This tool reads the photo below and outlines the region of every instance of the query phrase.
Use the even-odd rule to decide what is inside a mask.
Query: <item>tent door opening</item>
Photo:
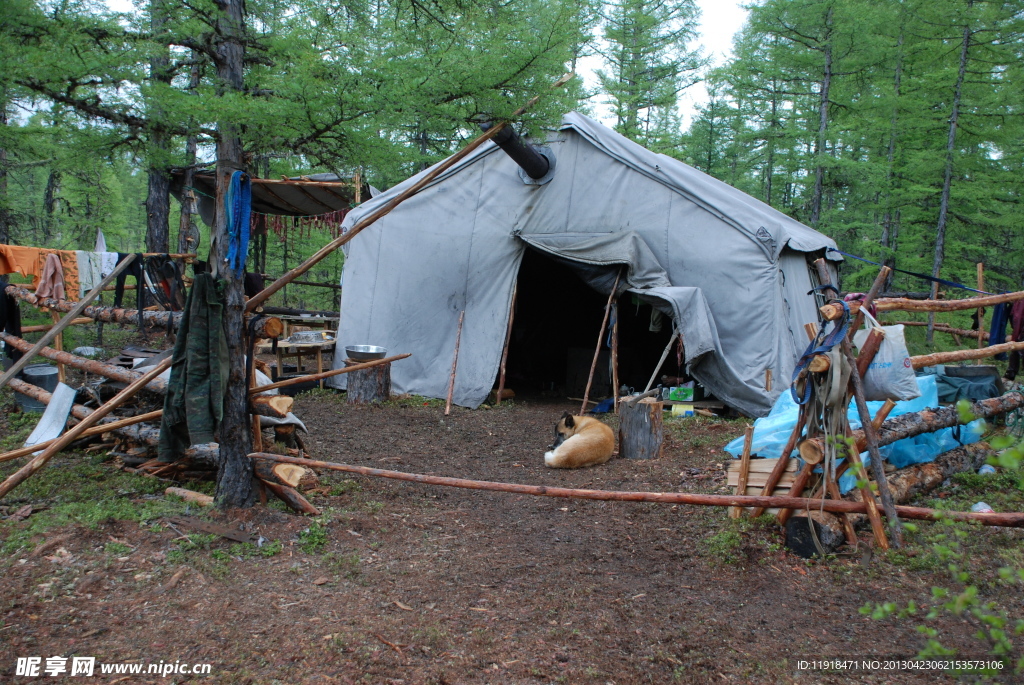
[[[571,261],[553,258],[533,248],[526,248],[519,270],[516,308],[506,368],[506,387],[515,391],[517,396],[566,397],[582,397],[588,377],[608,295],[596,291],[574,272]],[[641,302],[629,293],[623,293],[618,301],[619,369],[620,384],[640,391],[645,386],[671,336],[673,324],[670,316],[657,317],[652,326],[652,306]],[[611,396],[611,319],[603,340],[590,396],[595,401]],[[684,375],[674,349],[657,375]],[[612,275],[619,267],[609,265],[608,270]]]

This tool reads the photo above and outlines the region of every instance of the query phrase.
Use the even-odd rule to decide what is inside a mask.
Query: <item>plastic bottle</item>
[[[971,511],[975,513],[994,513],[994,511],[987,503],[983,502],[979,502],[971,507]]]

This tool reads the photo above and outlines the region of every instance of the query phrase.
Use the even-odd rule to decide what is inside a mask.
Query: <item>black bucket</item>
[[[21,375],[25,381],[44,389],[51,393],[56,389],[58,382],[58,370],[56,366],[48,364],[34,364],[26,366],[22,371]],[[23,411],[41,413],[45,411],[46,405],[32,398],[16,392],[15,397]]]

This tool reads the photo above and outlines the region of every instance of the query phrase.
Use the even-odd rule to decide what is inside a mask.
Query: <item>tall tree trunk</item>
[[[9,205],[7,169],[8,161],[7,148],[0,148],[0,244],[9,244],[12,221],[12,216]],[[8,116],[6,91],[0,91],[0,127],[6,127],[8,123]]]
[[[44,192],[44,211],[42,244],[49,245],[54,231],[54,216],[56,211],[57,195],[59,193],[62,176],[61,172],[51,168]],[[88,200],[88,196],[86,196],[86,217],[90,212]]]
[[[169,252],[170,177],[167,168],[171,142],[166,134],[153,129],[149,134],[147,144],[149,157],[148,174],[148,191],[146,201],[147,226],[146,235],[146,247],[148,252]],[[165,45],[150,58],[150,78],[155,82],[166,85],[170,85],[171,79],[169,72],[169,52]],[[163,4],[164,0],[150,0],[151,29],[155,40],[160,40],[166,20],[166,9]],[[157,105],[150,114],[159,118],[159,106]]]
[[[935,249],[932,273],[933,279],[938,277],[942,266],[953,170],[955,143],[961,104],[962,90],[966,72],[972,33],[969,25],[964,25],[959,62],[958,74],[954,92],[952,111],[950,116],[945,159],[943,183],[940,201],[939,215],[936,227]],[[927,342],[932,344],[934,329],[934,313],[930,313],[928,319]],[[931,290],[932,300],[937,298],[938,284],[933,281]],[[968,0],[968,9],[973,5],[973,0]]]
[[[765,190],[766,203],[772,205],[772,198],[776,137],[778,124],[777,119],[778,97],[778,84],[773,76],[771,83],[771,117],[769,123],[767,146],[767,158],[766,167]]]
[[[232,173],[237,170],[245,171],[242,144],[236,125],[222,120],[218,125],[217,160],[217,208],[212,249],[212,264],[215,274],[224,282],[226,299],[225,326],[229,356],[229,377],[220,434],[221,461],[217,476],[216,501],[219,507],[248,507],[254,505],[253,466],[247,455],[251,450],[251,433],[247,410],[247,389],[245,385],[244,342],[244,294],[242,276],[226,265],[229,240],[225,203]],[[221,0],[217,3],[223,14],[218,18],[215,44],[217,76],[222,92],[243,90],[244,31],[243,0]]]
[[[824,62],[822,80],[820,86],[819,115],[818,128],[815,144],[815,154],[816,160],[814,190],[812,198],[811,219],[812,226],[817,228],[820,218],[822,202],[825,169],[822,157],[826,154],[826,146],[828,119],[829,96],[832,77],[833,62],[832,43],[832,30],[833,8],[830,4],[826,12],[823,46]]]
[[[195,165],[197,157],[197,136],[193,134],[187,137],[186,142],[185,169],[184,174],[177,249],[178,253],[190,253],[197,249],[197,244],[190,243],[189,236],[196,232],[195,216],[198,212],[195,194],[192,188],[194,183]],[[188,89],[191,94],[199,85],[201,74],[200,64],[196,63],[191,68],[189,85]],[[198,53],[192,51],[193,60],[198,60]]]
[[[886,252],[883,259],[883,264],[894,270],[897,262],[895,255],[899,230],[899,211],[893,208],[893,193],[895,182],[895,152],[898,135],[899,102],[901,91],[901,78],[902,74],[904,34],[901,26],[897,47],[897,58],[895,68],[893,88],[894,102],[891,115],[890,128],[887,150],[887,172],[883,219],[882,224],[881,244]],[[890,290],[894,272],[890,272],[883,286],[883,290]]]

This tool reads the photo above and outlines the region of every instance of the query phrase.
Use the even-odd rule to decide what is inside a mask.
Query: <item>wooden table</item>
[[[276,352],[278,376],[282,376],[284,372],[283,357],[296,357],[297,370],[300,375],[304,372],[302,360],[303,356],[315,356],[318,374],[324,371],[323,360],[323,355],[325,351],[334,353],[336,342],[332,341],[301,343],[289,343],[285,341],[279,341]],[[261,354],[271,352],[273,343],[262,343],[256,347],[256,352]],[[319,383],[320,388],[325,387],[322,378]]]
[[[292,329],[297,326],[304,326],[313,329],[336,330],[341,317],[329,317],[325,316],[313,317],[305,317],[293,315],[274,315],[281,320],[284,325],[284,329],[282,333],[282,337],[288,337]]]

